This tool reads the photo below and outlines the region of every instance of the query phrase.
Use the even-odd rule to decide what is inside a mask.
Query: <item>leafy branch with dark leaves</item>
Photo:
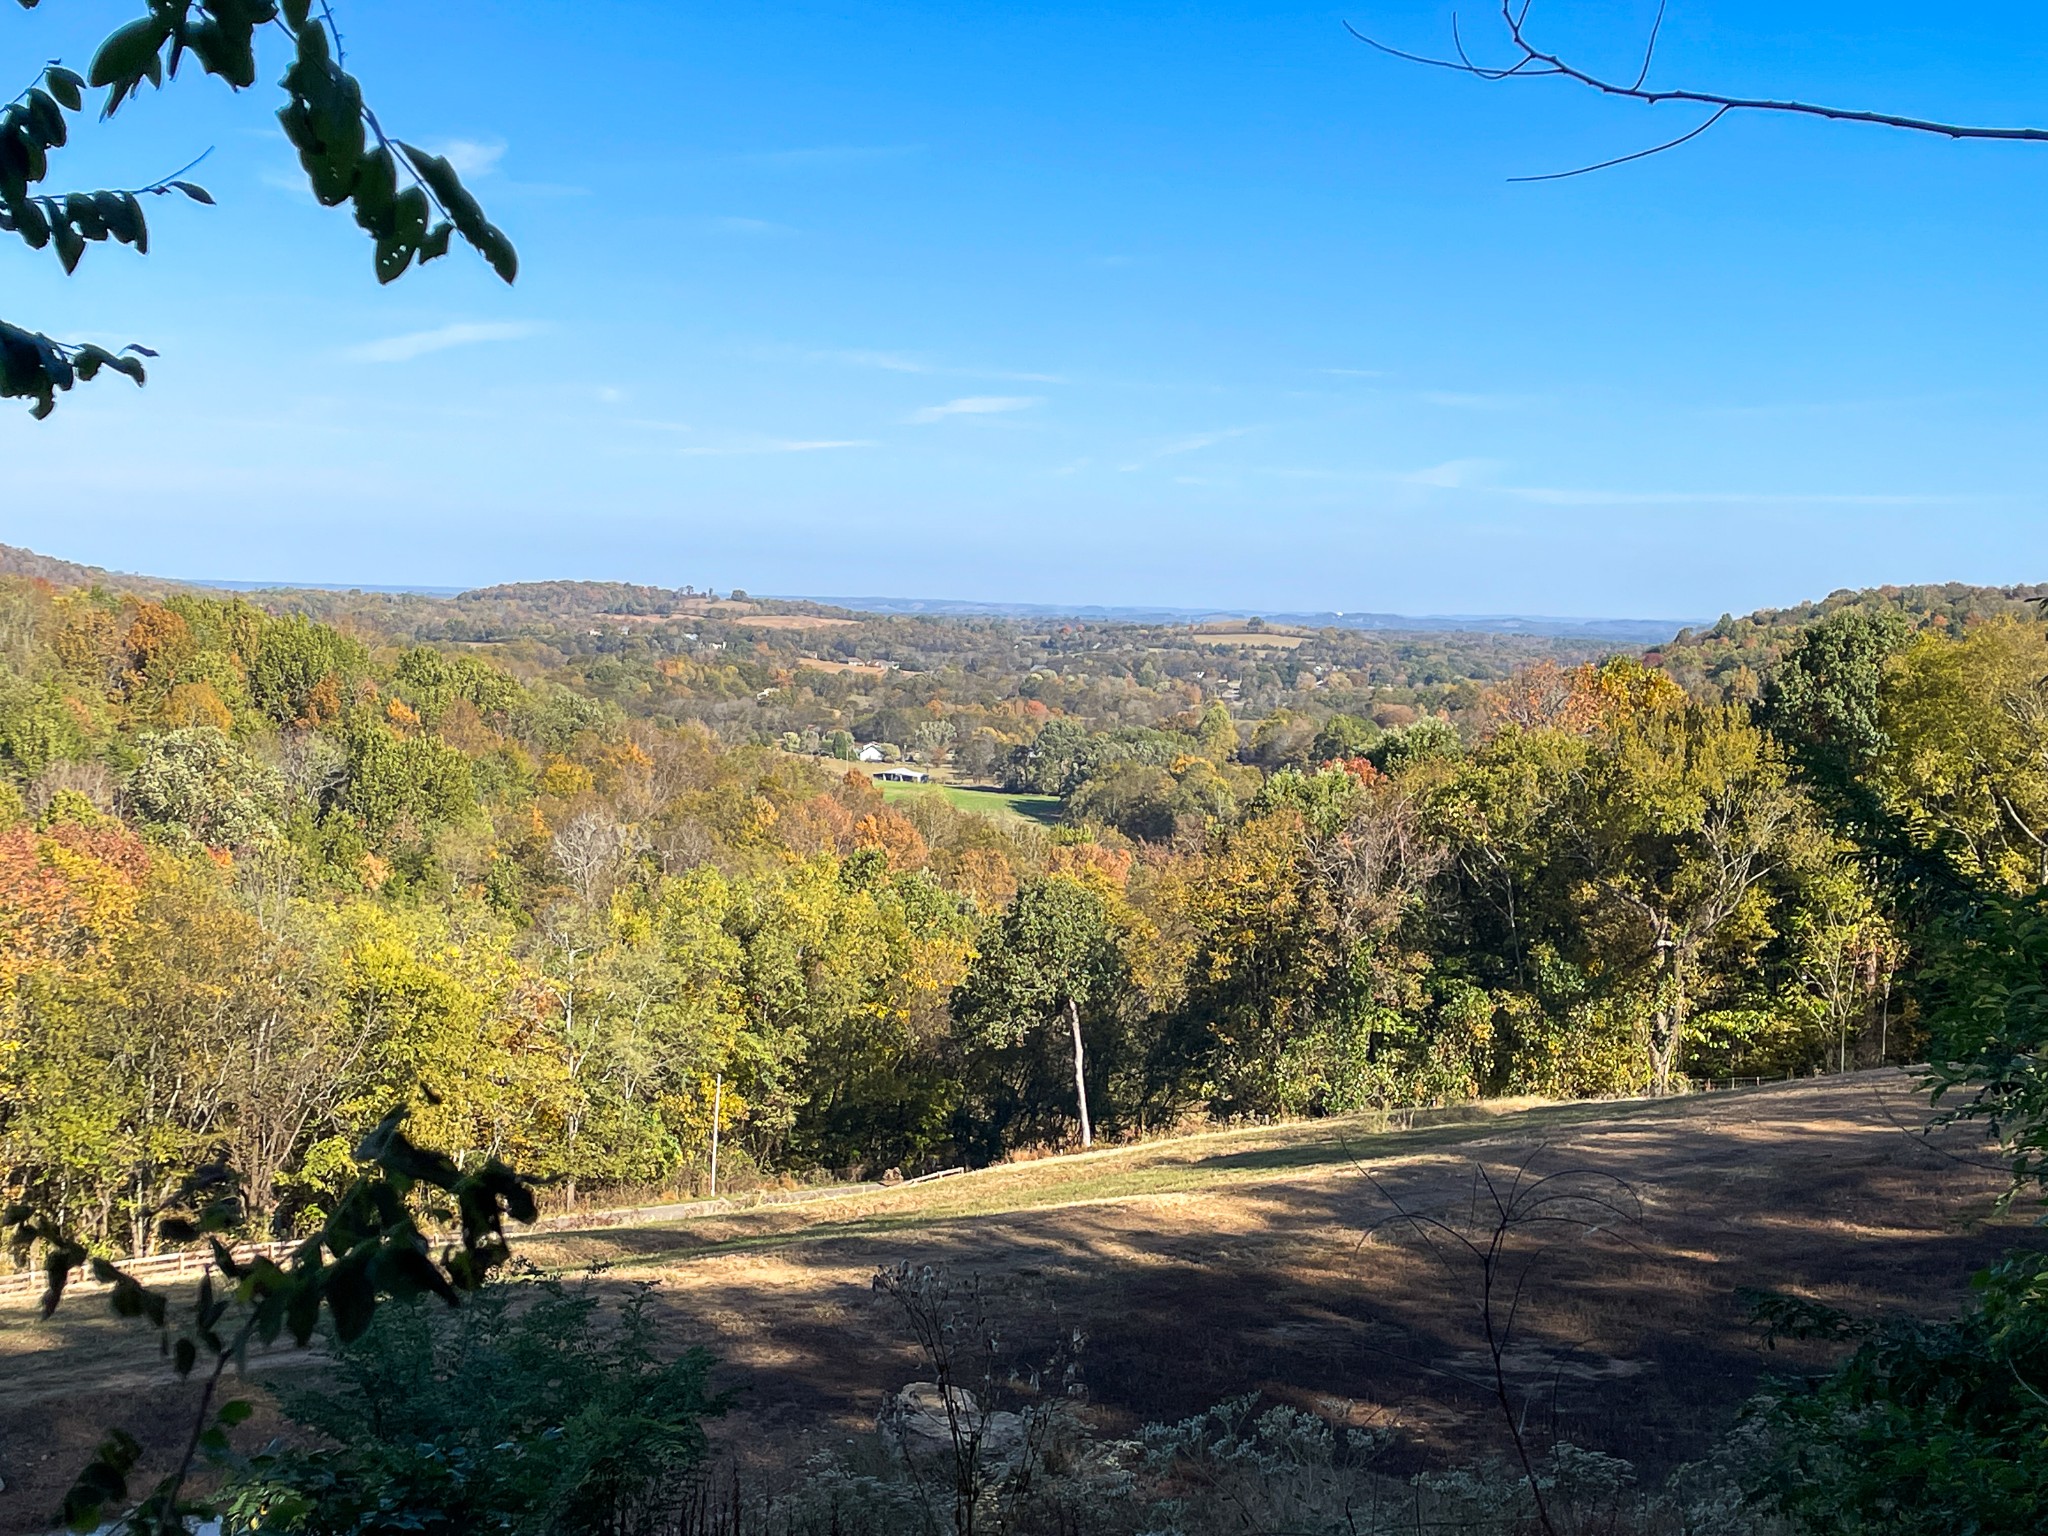
[[[141,198],[177,194],[206,205],[215,201],[204,187],[183,178],[199,161],[141,188],[53,194],[35,192],[49,175],[51,154],[71,141],[66,113],[82,113],[88,88],[106,91],[100,119],[112,117],[146,83],[160,89],[189,60],[238,91],[256,84],[258,33],[272,28],[289,40],[293,55],[280,83],[287,99],[277,115],[322,206],[352,205],[356,223],[373,239],[375,275],[383,283],[447,254],[456,236],[477,251],[505,283],[516,280],[517,257],[509,238],[488,219],[447,159],[387,136],[342,60],[338,30],[325,3],[314,16],[309,0],[149,0],[147,12],[104,39],[83,76],[54,60],[0,112],[0,233],[13,234],[35,251],[53,246],[68,276],[76,270],[87,244],[112,240],[147,254],[150,238]],[[150,349],[67,342],[0,320],[0,398],[31,399],[38,420],[52,413],[57,395],[111,368],[142,384]],[[27,10],[38,0],[17,0]]]
[[[1711,109],[1705,120],[1676,137],[1641,150],[1570,170],[1510,178],[1518,182],[1557,180],[1614,167],[1672,150],[1704,134],[1732,112],[1781,114],[1880,126],[1962,140],[2048,142],[2048,129],[1971,125],[1876,110],[1844,108],[1802,100],[1746,96],[1698,89],[1652,87],[1648,83],[1670,0],[1660,0],[1636,73],[1629,78],[1604,75],[1573,64],[1559,54],[1537,46],[1530,38],[1527,24],[1534,0],[1500,0],[1499,22],[1505,37],[1507,57],[1503,63],[1481,63],[1467,50],[1456,15],[1452,16],[1451,55],[1434,55],[1400,48],[1346,24],[1351,34],[1379,52],[1404,61],[1446,70],[1488,82],[1537,79],[1565,80],[1606,96],[1654,105],[1674,103]]]
[[[2007,1199],[2029,1185],[2048,1200],[2048,898],[2038,893],[2029,897],[1988,897],[1965,919],[1952,924],[1929,959],[1923,981],[1930,1036],[1925,1082],[1940,1113],[1936,1123],[1981,1122],[2009,1157],[2012,1186]]]
[[[504,1221],[532,1222],[537,1214],[531,1186],[496,1159],[467,1174],[443,1154],[419,1147],[403,1134],[401,1112],[392,1113],[364,1139],[356,1154],[365,1167],[322,1227],[282,1258],[238,1259],[225,1237],[244,1221],[238,1182],[221,1166],[202,1170],[187,1184],[181,1212],[160,1219],[158,1233],[169,1244],[207,1243],[211,1260],[187,1309],[106,1259],[91,1258],[55,1224],[22,1205],[0,1215],[9,1245],[23,1262],[39,1247],[47,1283],[41,1307],[46,1318],[60,1306],[73,1273],[85,1268],[105,1286],[115,1314],[151,1325],[179,1377],[188,1377],[209,1360],[182,1457],[171,1473],[119,1520],[122,1536],[183,1536],[191,1520],[211,1518],[212,1508],[186,1496],[186,1484],[203,1461],[226,1465],[232,1455],[227,1433],[251,1412],[247,1401],[214,1402],[228,1366],[245,1367],[251,1345],[269,1346],[285,1335],[299,1348],[310,1343],[324,1311],[340,1341],[359,1339],[386,1300],[432,1295],[454,1307],[510,1258]],[[133,1438],[118,1429],[107,1436],[66,1497],[59,1517],[73,1530],[92,1530],[128,1502],[128,1480],[142,1453]],[[454,1236],[436,1254],[430,1228],[452,1226]]]

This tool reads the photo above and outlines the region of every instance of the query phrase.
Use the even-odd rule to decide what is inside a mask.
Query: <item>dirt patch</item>
[[[1543,1428],[1660,1470],[1708,1445],[1767,1371],[1797,1368],[1806,1357],[1760,1351],[1736,1294],[1741,1287],[1785,1289],[1862,1310],[1951,1311],[1965,1299],[1968,1274],[2008,1249],[2045,1241],[2023,1218],[1993,1218],[2003,1171],[1963,1132],[1915,1135],[1925,1104],[1898,1074],[1863,1075],[1657,1104],[1562,1106],[1511,1115],[1463,1114],[1400,1136],[1366,1136],[1355,1126],[1274,1128],[1004,1168],[912,1190],[686,1222],[537,1236],[521,1250],[551,1265],[611,1261],[613,1280],[657,1279],[660,1311],[672,1339],[711,1347],[743,1404],[721,1437],[734,1442],[844,1435],[870,1423],[883,1398],[920,1371],[870,1276],[904,1258],[977,1272],[996,1297],[1009,1346],[1027,1357],[1077,1328],[1086,1336],[1082,1371],[1105,1429],[1187,1414],[1242,1391],[1404,1424],[1422,1455],[1472,1457],[1502,1448],[1479,1378],[1488,1364],[1474,1327],[1474,1279],[1383,1224],[1395,1205],[1460,1223],[1473,1206],[1475,1165],[1502,1181],[1585,1167],[1625,1180],[1643,1215],[1622,1241],[1576,1235],[1549,1250],[1507,1369]],[[160,1448],[174,1425],[177,1395],[151,1350],[84,1302],[61,1330],[36,1325],[18,1304],[1,1307],[0,1531],[36,1530],[103,1423],[121,1423]],[[79,1363],[110,1390],[71,1394]]]

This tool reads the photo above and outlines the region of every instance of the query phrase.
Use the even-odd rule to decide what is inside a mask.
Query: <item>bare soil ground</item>
[[[603,1284],[652,1280],[673,1339],[713,1349],[741,1403],[720,1437],[736,1448],[842,1439],[869,1425],[885,1394],[924,1372],[870,1277],[901,1258],[979,1274],[1003,1322],[1004,1346],[1027,1360],[1075,1328],[1087,1335],[1081,1370],[1105,1431],[1187,1414],[1245,1391],[1407,1429],[1418,1456],[1469,1458],[1502,1449],[1475,1314],[1476,1271],[1444,1264],[1386,1220],[1397,1207],[1463,1224],[1473,1208],[1476,1168],[1500,1182],[1583,1168],[1620,1178],[1641,1201],[1641,1222],[1597,1237],[1560,1227],[1535,1272],[1509,1373],[1544,1429],[1633,1459],[1653,1474],[1707,1447],[1766,1373],[1816,1363],[1815,1356],[1760,1351],[1737,1294],[1742,1287],[1784,1289],[1863,1311],[1951,1312],[1965,1299],[1968,1274],[2009,1249],[2048,1241],[2027,1219],[1994,1211],[2004,1171],[1969,1132],[1918,1133],[1926,1105],[1900,1073],[1870,1073],[1671,1101],[1463,1111],[1402,1132],[1365,1119],[1222,1133],[993,1169],[925,1185],[794,1207],[533,1237],[521,1251],[546,1266],[611,1265]],[[43,1326],[18,1302],[0,1310],[0,1532],[36,1530],[103,1424],[122,1423],[163,1454],[180,1402],[154,1352],[85,1297]],[[258,1370],[303,1368],[305,1355],[266,1359]]]

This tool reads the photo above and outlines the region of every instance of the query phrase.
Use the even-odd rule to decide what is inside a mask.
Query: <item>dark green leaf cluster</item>
[[[455,234],[476,249],[508,284],[516,277],[517,257],[506,235],[490,223],[446,159],[386,139],[354,76],[343,68],[325,10],[316,18],[303,0],[149,0],[147,11],[105,38],[83,76],[55,62],[0,113],[0,233],[15,235],[35,251],[53,247],[68,274],[75,270],[88,243],[111,240],[147,254],[150,237],[140,198],[176,194],[211,205],[211,194],[179,173],[139,188],[40,195],[33,191],[49,174],[51,152],[70,142],[66,112],[82,111],[86,87],[107,91],[101,117],[110,117],[146,83],[159,89],[188,59],[238,91],[256,84],[259,30],[274,26],[292,41],[295,56],[281,83],[288,99],[278,116],[323,206],[353,202],[356,221],[374,240],[378,280],[390,283],[410,266],[445,255]],[[0,397],[29,399],[39,420],[53,409],[56,396],[110,368],[143,383],[142,347],[115,352],[91,345],[67,343],[0,321]]]
[[[1983,1121],[2010,1154],[2015,1188],[2031,1183],[2048,1191],[2048,897],[2038,893],[2026,898],[1985,900],[1968,919],[1950,926],[1926,970],[1931,1038],[1929,1080],[1937,1105],[1953,1093],[1958,1101],[1946,1118]]]
[[[707,1449],[701,1422],[726,1406],[709,1388],[710,1359],[700,1350],[665,1356],[641,1287],[608,1306],[596,1284],[536,1279],[488,1286],[454,1315],[409,1305],[385,1308],[364,1336],[336,1349],[334,1371],[315,1384],[285,1387],[280,1394],[286,1413],[334,1450],[267,1450],[250,1459],[224,1497],[228,1527],[324,1536],[371,1530],[628,1536],[673,1528],[674,1507]]]
[[[1910,1319],[1873,1322],[1794,1298],[1760,1297],[1755,1312],[1772,1336],[1857,1341],[1855,1352],[1837,1371],[1813,1383],[1778,1388],[1749,1411],[1765,1454],[1749,1468],[1751,1491],[1818,1536],[1908,1531],[1924,1536],[2016,1536],[2048,1526],[2048,1466],[2039,1453],[2048,1429],[2048,1290],[2048,1255],[2010,1259],[1974,1278],[1978,1304],[1959,1319],[1933,1324]]]
[[[446,159],[387,139],[365,106],[360,86],[334,55],[323,26],[291,19],[296,35],[296,55],[282,82],[289,99],[277,115],[287,138],[298,151],[316,197],[326,207],[352,201],[357,222],[376,242],[375,263],[379,282],[392,282],[417,260],[421,265],[446,254],[455,232],[480,252],[508,284],[516,278],[517,260],[507,237],[487,220]]]
[[[247,1405],[229,1402],[206,1424],[215,1384],[230,1363],[242,1367],[252,1344],[270,1345],[286,1334],[300,1348],[311,1342],[324,1312],[343,1343],[362,1338],[384,1301],[434,1296],[453,1307],[510,1258],[503,1222],[536,1219],[532,1188],[495,1158],[466,1174],[444,1155],[417,1146],[402,1131],[403,1112],[392,1112],[364,1139],[356,1154],[367,1170],[345,1193],[324,1226],[278,1262],[266,1255],[240,1260],[223,1238],[245,1223],[236,1176],[220,1164],[201,1168],[187,1181],[178,1210],[158,1217],[157,1235],[174,1246],[206,1241],[212,1260],[188,1312],[176,1313],[169,1298],[110,1261],[93,1256],[26,1206],[4,1212],[9,1243],[22,1253],[41,1244],[48,1285],[43,1301],[45,1316],[56,1310],[72,1272],[89,1265],[117,1316],[145,1321],[157,1330],[163,1351],[181,1377],[191,1375],[202,1357],[212,1360],[192,1446],[218,1459],[229,1453],[225,1431],[247,1415]],[[134,1464],[133,1443],[118,1435],[102,1445],[66,1498],[62,1516],[73,1530],[90,1530],[127,1496],[126,1475]],[[190,1458],[126,1517],[125,1530],[184,1530],[187,1517],[213,1513],[182,1498]],[[453,1224],[456,1237],[436,1256],[429,1224]]]

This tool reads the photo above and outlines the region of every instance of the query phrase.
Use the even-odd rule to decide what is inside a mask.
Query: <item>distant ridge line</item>
[[[1547,638],[1584,637],[1653,645],[1670,639],[1682,629],[1712,624],[1712,619],[1599,618],[1528,615],[1407,615],[1375,612],[1301,611],[1242,608],[1183,608],[1156,606],[1029,603],[889,597],[789,595],[782,600],[807,601],[851,610],[883,614],[1025,618],[1061,618],[1124,623],[1195,623],[1209,620],[1262,618],[1269,622],[1295,626],[1420,633],[1462,632],[1524,634]]]

